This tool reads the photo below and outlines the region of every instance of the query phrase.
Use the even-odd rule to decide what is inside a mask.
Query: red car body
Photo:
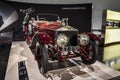
[[[33,33],[31,35],[29,32],[30,29],[27,29],[30,27],[28,26],[26,30],[25,29],[26,34],[25,37],[27,42],[32,46],[34,47],[35,45],[35,55],[36,59],[39,63],[40,64],[42,69],[43,69],[42,72],[45,73],[47,72],[48,60],[58,60],[62,62],[63,61],[67,58],[76,57],[80,56],[84,64],[91,64],[95,62],[96,61],[97,53],[97,46],[95,42],[96,41],[100,40],[99,39],[96,35],[90,32],[87,32],[79,33],[79,31],[73,27],[69,26],[68,23],[68,18],[64,18],[63,20],[60,20],[59,16],[53,14],[40,14],[37,16],[37,20],[34,19],[29,21],[29,25],[33,27],[31,29]],[[53,16],[57,17],[56,20],[49,21],[51,20],[46,19],[45,15],[49,16]],[[40,46],[36,46],[37,42],[39,45]],[[52,20],[52,17],[48,17],[51,18]],[[41,16],[44,15],[44,17]]]

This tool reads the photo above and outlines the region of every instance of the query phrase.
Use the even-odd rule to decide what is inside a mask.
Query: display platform
[[[63,63],[59,63],[59,64],[57,62],[49,62],[52,64],[49,64],[50,69],[49,70],[47,74],[46,72],[47,78],[40,74],[37,63],[35,60],[33,55],[31,51],[25,41],[21,41],[23,42],[12,42],[12,44],[9,59],[6,74],[5,80],[108,80],[110,79],[115,80],[119,80],[120,78],[120,72],[113,69],[109,67],[108,67],[102,63],[98,61],[97,60],[94,64],[87,66],[89,65],[86,65],[82,64],[78,58],[70,59],[69,59]],[[59,67],[59,68],[56,68],[58,65]],[[115,78],[116,78],[117,76],[117,79],[112,79]],[[59,66],[60,65],[61,65],[61,67]]]
[[[13,42],[11,48],[9,59],[7,68],[5,80],[45,80],[47,79],[43,77],[40,73],[38,68],[37,63],[34,59],[34,57],[32,53],[29,48],[29,47],[26,43],[25,41],[21,42]],[[23,61],[23,65],[25,60],[25,64],[27,71],[27,76],[25,73],[26,73],[25,71],[21,71],[20,75],[19,73],[19,69],[20,69],[18,65],[20,65]],[[21,75],[22,76],[23,76],[24,79],[19,79]],[[25,79],[25,77],[27,78],[28,75],[28,78],[30,79]],[[22,65],[21,68],[24,68]]]
[[[120,80],[120,72],[112,69],[113,68],[110,68],[98,61],[95,61],[97,62],[92,65],[90,65],[88,66],[83,64],[79,65],[76,64],[78,63],[75,63],[77,66],[65,68],[63,69],[53,70],[48,72],[48,73],[50,77],[50,79],[48,80],[110,80],[108,79],[113,80]]]

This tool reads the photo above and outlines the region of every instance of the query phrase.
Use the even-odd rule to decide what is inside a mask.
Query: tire
[[[87,50],[87,54],[92,58],[88,59],[86,57],[82,56],[81,57],[83,63],[87,65],[89,65],[95,63],[97,59],[98,47],[96,43],[90,40],[89,44],[86,46]],[[90,45],[92,47],[92,51],[89,51]]]
[[[40,72],[40,73],[44,74],[47,73],[48,69],[48,55],[47,50],[44,44],[42,44],[38,43],[40,44],[36,46],[36,53],[39,54],[39,59],[37,59],[38,65]]]

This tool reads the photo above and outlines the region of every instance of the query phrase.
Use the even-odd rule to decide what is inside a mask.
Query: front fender
[[[99,41],[101,39],[99,37],[94,34],[90,32],[85,33],[88,34],[91,40],[95,41]]]
[[[99,37],[94,34],[90,32],[85,32],[83,33],[79,33],[82,34],[87,34],[89,36],[92,41],[99,41],[101,39]]]
[[[37,37],[40,42],[40,43],[44,44],[48,44],[52,43],[52,38],[49,34],[42,32],[38,33],[37,32]]]

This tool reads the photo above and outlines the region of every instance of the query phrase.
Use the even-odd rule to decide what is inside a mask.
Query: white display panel
[[[120,29],[106,29],[105,36],[105,44],[116,42],[120,42]]]

